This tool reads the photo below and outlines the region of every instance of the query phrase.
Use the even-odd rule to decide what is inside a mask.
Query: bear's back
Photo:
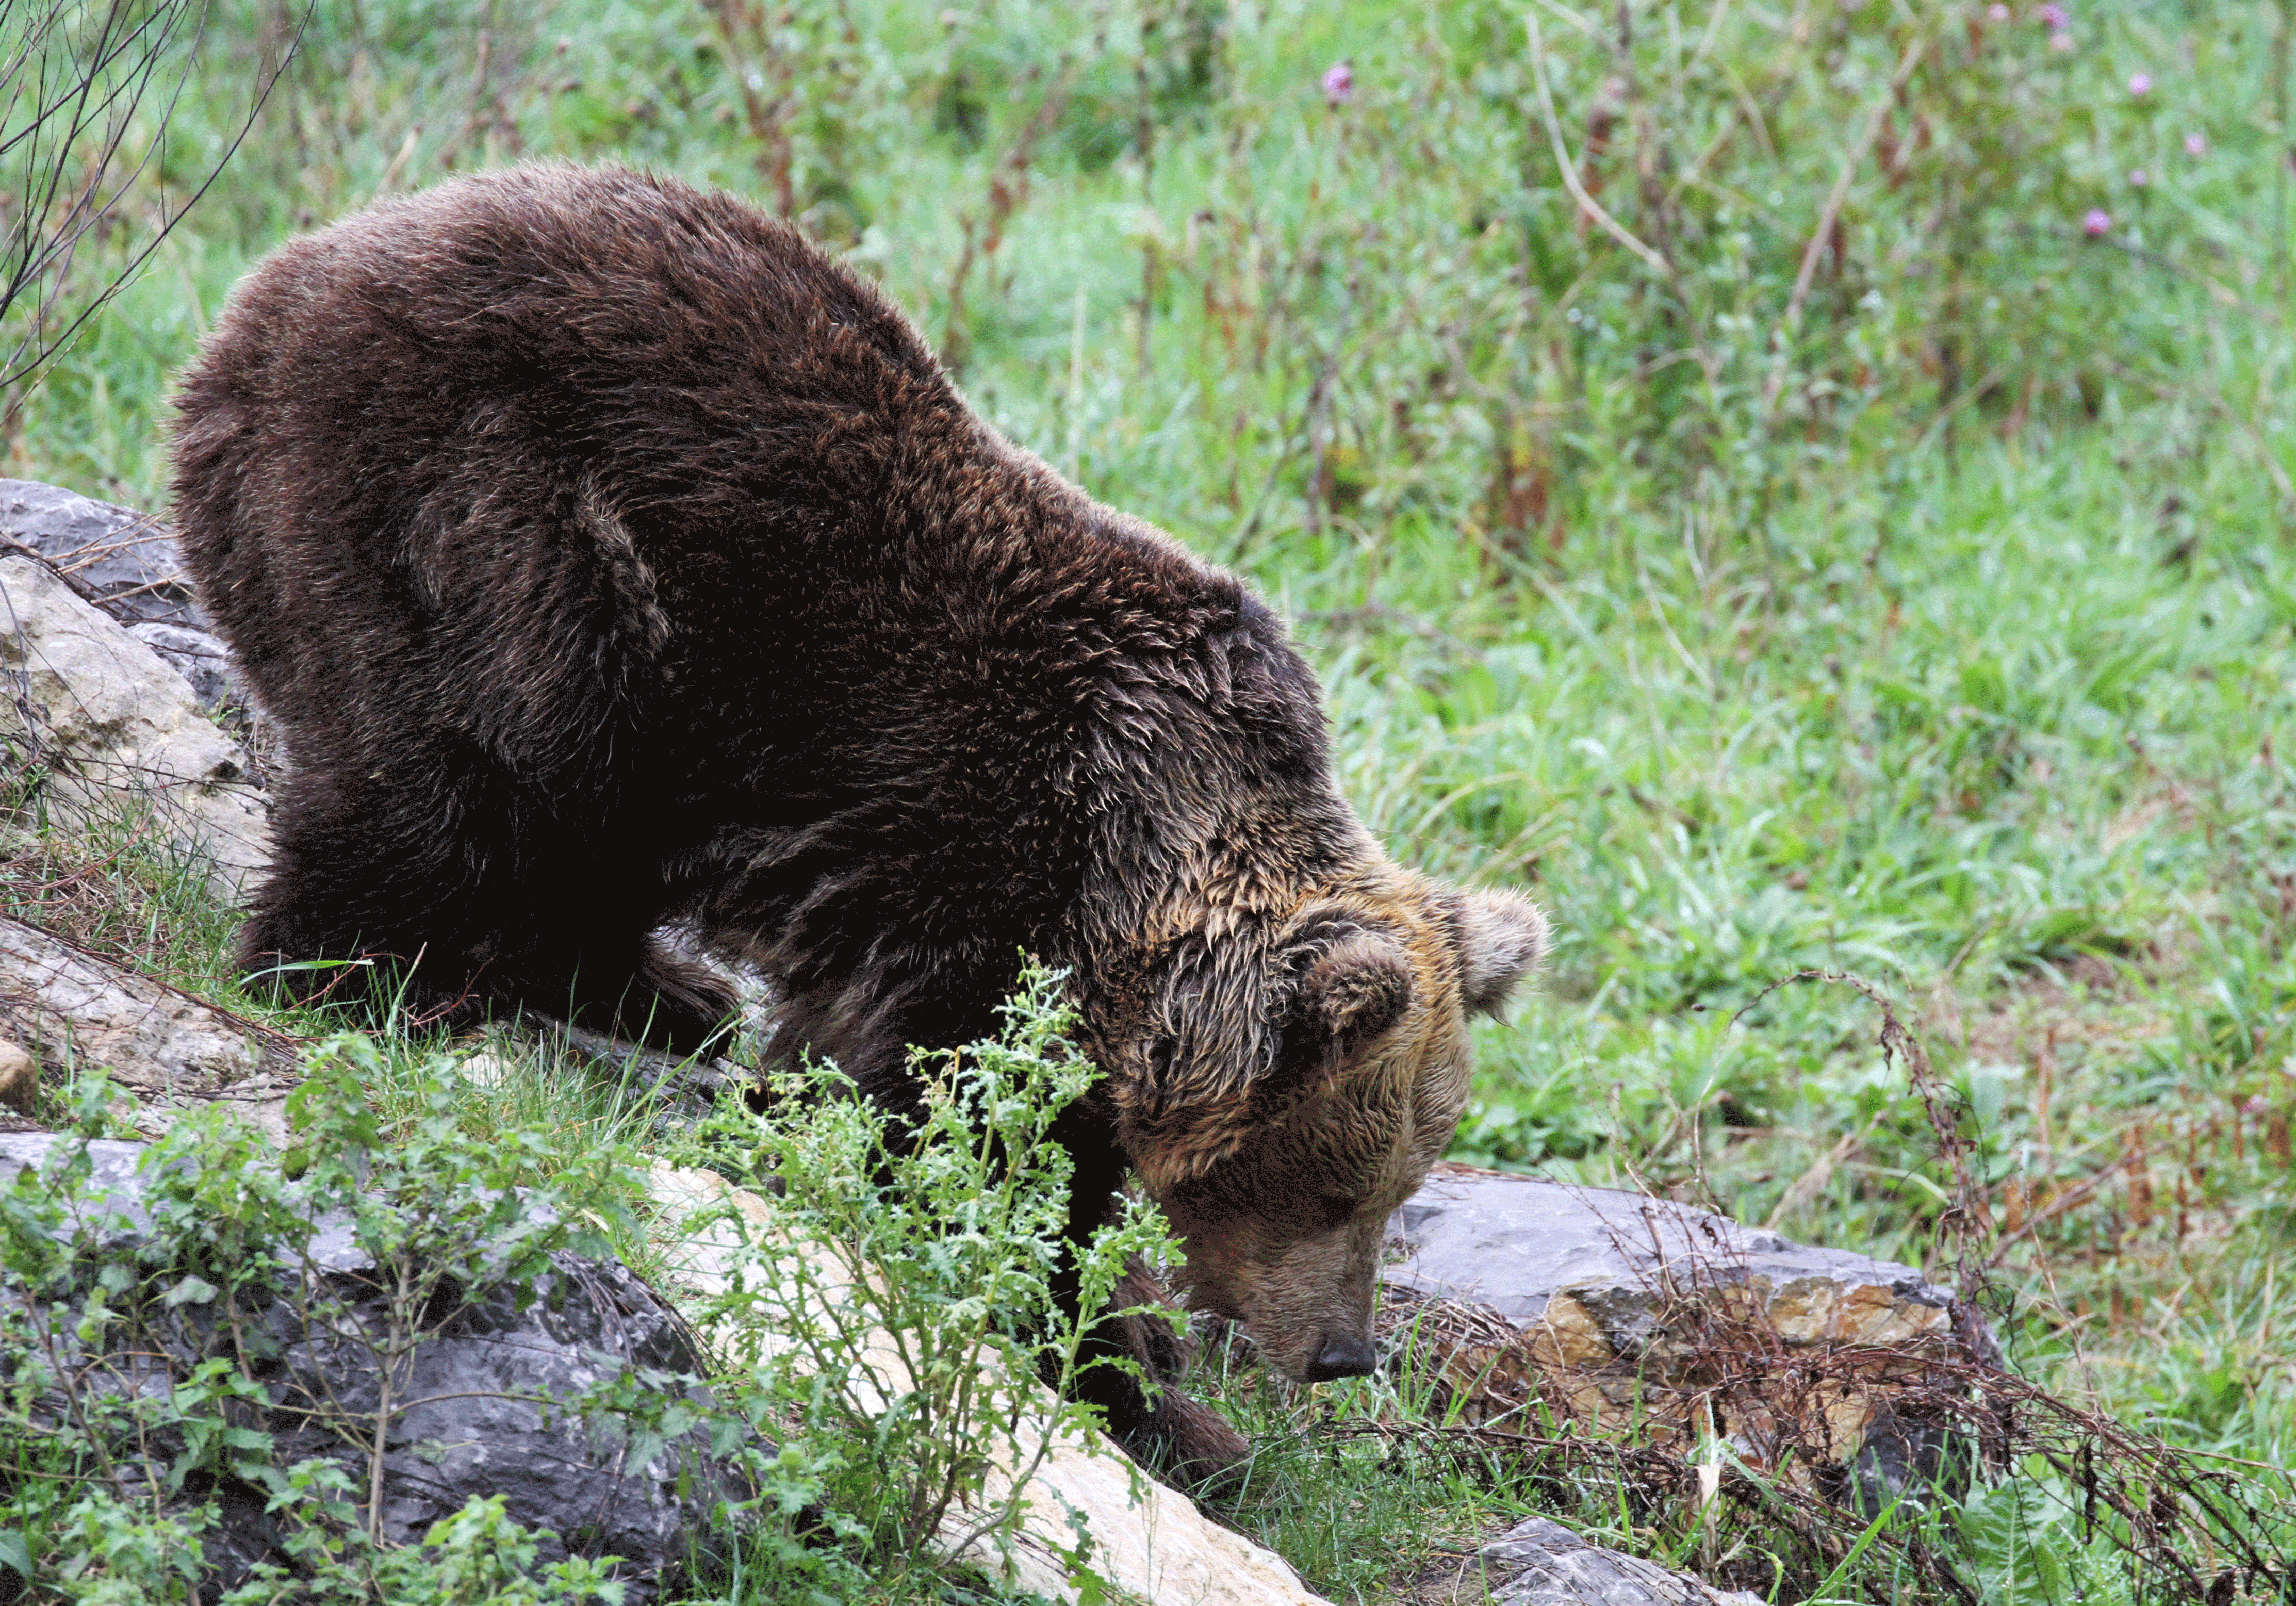
[[[908,323],[867,283],[821,256],[793,230],[737,201],[623,170],[543,166],[480,176],[378,206],[274,252],[242,285],[178,393],[177,515],[213,612],[263,701],[309,742],[398,746],[410,708],[519,769],[576,768],[616,731],[667,730],[656,696],[682,653],[697,671],[776,656],[776,626],[796,623],[783,592],[814,598],[857,557],[871,568],[888,504],[930,510],[949,500],[932,482],[966,475],[986,441]],[[753,691],[738,678],[688,692],[723,702]],[[781,705],[800,694],[781,668]]]
[[[817,252],[797,231],[736,201],[623,169],[538,165],[480,175],[376,205],[275,252],[243,283],[184,387],[186,412],[234,404],[266,409],[271,425],[323,422],[333,447],[445,436],[512,399],[533,410],[522,421],[496,412],[478,421],[493,429],[527,421],[546,429],[570,455],[664,450],[722,434],[738,420],[749,432],[834,424],[856,414],[882,416],[962,409],[914,330],[873,287]],[[433,405],[420,415],[373,404],[420,385]]]
[[[628,172],[542,166],[480,176],[378,206],[274,253],[239,290],[181,389],[177,492],[187,549],[213,613],[299,757],[339,772],[394,780],[420,760],[494,774],[551,809],[575,794],[605,829],[632,808],[759,830],[793,830],[898,799],[950,853],[989,831],[1054,856],[1066,821],[1128,813],[1116,794],[1162,789],[1176,750],[1211,774],[1275,770],[1320,784],[1325,760],[1317,696],[1280,627],[1235,581],[1145,525],[1103,509],[973,418],[908,323],[874,289],[741,201]]]

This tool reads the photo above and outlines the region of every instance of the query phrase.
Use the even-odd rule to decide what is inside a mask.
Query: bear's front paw
[[[1162,1478],[1198,1498],[1217,1498],[1234,1492],[1241,1484],[1252,1454],[1250,1442],[1218,1411],[1167,1383],[1159,1397],[1149,1427],[1147,1454],[1142,1457]]]

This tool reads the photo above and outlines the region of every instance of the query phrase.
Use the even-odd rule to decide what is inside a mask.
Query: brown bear
[[[1390,862],[1334,790],[1318,686],[1275,616],[1236,578],[1077,489],[975,417],[911,324],[873,288],[750,205],[625,169],[528,165],[388,201],[276,250],[242,283],[180,387],[174,489],[188,559],[250,684],[283,729],[291,767],[275,797],[276,856],[243,937],[250,967],[392,955],[417,1005],[450,1020],[525,1008],[689,1047],[707,1038],[732,1003],[721,982],[654,945],[668,922],[772,979],[778,1055],[809,1049],[895,1105],[911,1097],[907,1047],[953,1047],[990,1033],[1023,951],[1064,969],[1102,1086],[1062,1131],[1078,1165],[1077,1229],[1103,1218],[1129,1165],[1184,1234],[1193,1303],[1243,1323],[1266,1363],[1295,1381],[1369,1372],[1373,1286],[1385,1222],[1451,1138],[1468,1087],[1468,1015],[1497,1009],[1546,944],[1542,916],[1515,896],[1443,889]],[[1119,1432],[1214,1460],[1227,1439],[1174,1397],[1109,1400]],[[285,971],[316,987],[357,971]]]

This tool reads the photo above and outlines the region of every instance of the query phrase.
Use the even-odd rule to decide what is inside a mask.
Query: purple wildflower
[[[2128,81],[2128,93],[2133,96],[2141,98],[2148,94],[2153,84],[2148,74],[2140,71],[2132,75]]]
[[[1998,0],[1988,7],[1988,15],[1990,20],[1997,24],[2008,22],[2012,17],[2011,8]]]
[[[2208,140],[2202,133],[2190,132],[2184,138],[2184,148],[2188,157],[2198,158],[2205,154],[2208,149]]]
[[[1355,89],[1350,61],[1343,60],[1328,68],[1321,77],[1321,87],[1329,107],[1336,109],[1351,100]]]
[[[2101,238],[2110,230],[2112,221],[2111,215],[2102,209],[2092,209],[2084,216],[2082,227],[2086,235],[2092,240]]]
[[[2038,8],[2037,14],[2038,20],[2052,29],[2061,31],[2070,28],[2070,16],[2063,7],[2054,0],[2049,0]]]
[[[2145,168],[2138,168],[2130,170],[2128,176],[2128,181],[2132,187],[2142,188],[2149,184],[2149,174]]]
[[[2074,36],[2070,32],[2060,30],[2052,34],[2049,42],[2050,48],[2054,51],[2062,52],[2069,52],[2075,48]]]

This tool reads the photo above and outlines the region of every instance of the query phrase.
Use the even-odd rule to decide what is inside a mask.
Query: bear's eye
[[[1359,1209],[1361,1201],[1352,1196],[1335,1194],[1327,1194],[1321,1197],[1318,1202],[1329,1225],[1337,1225],[1351,1218]]]

